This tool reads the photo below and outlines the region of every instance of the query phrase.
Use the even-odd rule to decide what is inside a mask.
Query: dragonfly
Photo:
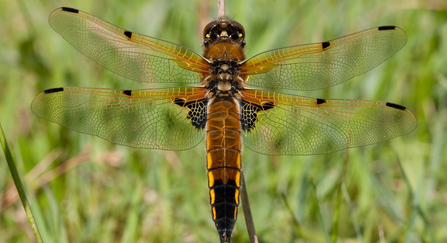
[[[169,88],[137,89],[133,90],[77,87],[59,87],[45,90],[33,100],[31,108],[36,115],[75,131],[97,136],[116,144],[137,148],[168,150],[186,150],[195,147],[205,139],[206,159],[211,215],[221,242],[231,242],[231,236],[237,217],[240,199],[242,165],[241,160],[242,145],[257,153],[268,155],[315,155],[373,144],[410,133],[417,127],[417,121],[413,113],[402,105],[384,101],[314,98],[272,91],[277,89],[291,92],[322,89],[342,83],[376,67],[402,48],[406,43],[406,34],[401,28],[394,26],[380,26],[324,42],[292,46],[266,51],[249,58],[245,57],[245,30],[241,24],[226,17],[221,17],[205,26],[203,33],[203,55],[179,45],[124,29],[77,9],[62,7],[53,11],[49,18],[50,26],[80,52],[105,68],[128,79],[150,83],[169,83],[175,87]]]

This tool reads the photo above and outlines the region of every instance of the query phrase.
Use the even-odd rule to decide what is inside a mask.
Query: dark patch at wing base
[[[240,117],[242,128],[243,130],[248,132],[255,127],[255,124],[257,120],[257,113],[260,111],[265,111],[273,108],[276,106],[271,102],[265,103],[264,105],[260,105],[248,102],[244,100],[242,100],[241,105],[241,115],[240,113],[241,119]]]
[[[54,88],[48,89],[43,92],[46,94],[55,93],[59,92],[64,91],[64,88],[60,87],[61,88]]]
[[[393,26],[382,26],[378,27],[379,32],[380,31],[389,30],[393,30],[397,27]]]
[[[330,46],[330,42],[323,42],[322,45],[322,49],[325,49]]]
[[[206,124],[207,116],[206,110],[207,103],[207,99],[193,100],[195,101],[186,102],[182,99],[178,98],[175,98],[172,102],[182,107],[186,107],[190,109],[187,118],[191,120],[192,125],[198,129],[204,129]]]
[[[396,104],[389,102],[388,103],[387,101],[386,106],[397,109],[402,110],[406,110],[406,107]]]
[[[174,103],[182,107],[184,107],[185,103],[183,99],[177,98],[176,97],[173,101],[173,103]]]
[[[79,13],[79,10],[72,8],[66,7],[62,7],[62,10],[68,12],[75,13]]]

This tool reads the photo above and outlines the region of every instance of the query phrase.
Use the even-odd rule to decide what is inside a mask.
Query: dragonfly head
[[[245,39],[245,31],[242,25],[235,21],[230,20],[226,17],[221,17],[217,20],[207,24],[203,31],[204,45],[207,46],[212,46],[218,43],[225,42],[229,42],[240,45],[243,48],[245,44],[244,37]]]

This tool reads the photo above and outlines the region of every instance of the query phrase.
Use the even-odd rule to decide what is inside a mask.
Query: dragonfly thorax
[[[232,88],[232,86],[230,82],[226,81],[221,81],[217,83],[217,88],[219,91],[223,91],[226,92],[231,90]]]
[[[202,80],[202,83],[209,92],[214,95],[228,95],[232,96],[240,92],[246,86],[246,82],[239,76],[240,68],[240,64],[235,60],[222,60],[218,59],[214,60],[210,66],[210,70],[209,75]]]

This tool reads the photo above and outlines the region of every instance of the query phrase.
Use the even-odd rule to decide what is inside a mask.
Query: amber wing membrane
[[[342,83],[352,78],[368,71],[379,65],[403,47],[406,42],[406,33],[401,29],[394,26],[383,26],[366,30],[332,40],[320,43],[301,45],[277,49],[261,53],[244,61],[241,67],[241,75],[251,75],[248,81],[250,86],[255,86],[269,89],[276,88],[288,90],[314,90],[328,87]]]
[[[206,113],[206,105],[195,106],[195,111],[191,113],[188,107],[180,105],[186,103],[190,104],[203,98],[205,94],[205,90],[201,88],[183,88],[136,90],[126,90],[91,88],[68,87],[50,89],[41,93],[34,99],[31,108],[36,115],[76,131],[98,136],[114,143],[137,148],[146,148],[170,150],[185,150],[196,146],[204,137],[204,131],[191,125],[194,116]]]
[[[196,84],[200,82],[199,73],[208,72],[208,63],[202,56],[187,48],[176,44],[128,31],[80,10],[69,8],[59,8],[52,12],[49,18],[49,22],[52,28],[61,35],[73,46],[82,53],[111,71],[117,74],[136,81],[155,83],[171,83]]]
[[[348,148],[369,145],[383,141],[412,132],[417,127],[417,122],[413,113],[405,107],[393,103],[378,101],[351,100],[337,99],[319,99],[258,90],[245,90],[244,95],[244,102],[242,106],[243,117],[252,121],[243,121],[244,123],[253,124],[255,129],[246,130],[242,136],[246,146],[256,152],[269,155],[307,155],[328,153]]]

